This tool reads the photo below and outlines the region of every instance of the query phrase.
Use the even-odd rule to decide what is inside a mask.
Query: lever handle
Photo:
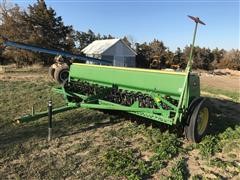
[[[197,23],[199,23],[203,25],[207,25],[198,18],[200,17],[195,17],[188,15],[188,17]]]

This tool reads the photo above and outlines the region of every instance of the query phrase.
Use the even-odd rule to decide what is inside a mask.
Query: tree
[[[224,49],[218,50],[220,49],[216,48],[212,50],[212,52],[214,59],[212,63],[212,67],[215,69],[218,68],[219,63],[221,62],[226,52]]]
[[[28,38],[27,32],[26,23],[24,20],[24,13],[20,8],[18,5],[11,6],[11,5],[6,4],[6,1],[0,5],[1,13],[1,17],[0,34],[12,40],[17,41],[24,42],[24,40]],[[3,53],[4,58],[7,58],[9,61],[14,62],[19,66],[21,66],[19,65],[25,62],[24,60],[22,63],[18,57],[22,57],[23,53],[23,51],[15,51],[17,50],[12,51],[12,48],[7,48]]]
[[[4,50],[3,47],[0,46],[0,65],[3,65],[4,63],[3,50]]]
[[[193,68],[196,69],[198,68],[199,69],[209,70],[213,68],[212,67],[211,64],[214,59],[214,57],[209,48],[201,48],[197,46],[194,51],[194,55],[193,59],[194,61]]]
[[[101,39],[101,35],[100,34],[96,35],[95,34],[92,30],[89,29],[87,32],[84,32],[76,31],[75,41],[78,46],[77,49],[78,47],[79,51],[81,50],[91,43],[96,40]]]
[[[5,35],[11,40],[21,42],[37,45],[43,47],[56,49],[69,51],[73,49],[74,45],[73,36],[73,31],[71,26],[65,26],[62,21],[62,17],[56,16],[56,12],[51,8],[47,7],[44,0],[39,0],[34,4],[28,6],[28,12],[21,10],[17,4],[15,6],[1,13],[2,17],[2,23],[0,27],[0,32]],[[48,64],[52,63],[53,59],[51,56],[47,55],[33,53],[20,50],[13,50],[9,49],[4,52],[8,57],[14,60],[17,64],[26,63],[30,64],[38,62],[43,62],[43,64]]]
[[[214,58],[213,54],[209,48],[201,48],[197,46],[194,49],[192,58],[193,60],[192,68],[195,69],[200,69],[209,70],[213,68],[212,65],[213,60],[214,62]],[[182,58],[184,61],[182,62],[186,62],[185,63],[181,65],[184,66],[182,65],[186,66],[187,65],[189,58],[191,47],[187,46],[186,46],[183,51]]]
[[[142,44],[140,44],[136,43],[136,50],[137,54],[136,61],[137,67],[149,68],[154,68],[158,69],[161,68],[166,67],[166,62],[169,62],[173,58],[173,54],[168,50],[166,52],[167,47],[165,47],[163,42],[156,39],[153,40],[153,41],[148,44],[146,42]]]
[[[174,54],[173,63],[173,64],[178,65],[181,63],[182,57],[183,54],[181,49],[178,47]]]
[[[76,31],[73,30],[72,26],[65,26],[61,17],[56,14],[55,10],[47,6],[44,0],[38,0],[33,5],[29,5],[27,11],[22,10],[18,5],[9,4],[6,0],[2,0],[0,4],[0,34],[5,36],[14,41],[37,45],[41,47],[70,51],[77,53],[82,53],[80,51],[95,40],[106,39],[110,39],[114,38],[113,36],[96,34],[90,29],[86,32]],[[172,65],[178,65],[182,68],[185,68],[189,59],[190,49],[191,46],[186,46],[182,51],[179,47],[174,53],[167,48],[162,41],[155,39],[149,43],[134,43],[132,36],[125,36],[123,39],[126,44],[135,49],[137,53],[136,62],[137,67],[148,68],[153,65],[157,68],[165,68],[172,67]],[[208,48],[201,48],[197,46],[194,48],[193,57],[193,69],[202,69],[209,70],[213,68],[224,68],[239,69],[239,50],[232,50],[228,52],[222,49],[220,51],[218,48],[211,50]],[[19,66],[36,63],[51,64],[54,58],[50,55],[37,53],[11,48],[0,48],[0,63],[3,64],[3,60],[6,59],[17,64]]]
[[[166,63],[162,65],[163,68],[165,64],[165,66],[166,68],[170,68],[173,67],[171,66],[175,64],[173,63],[174,57],[174,53],[172,52],[168,49],[163,53],[162,58],[166,61],[164,62]],[[161,62],[163,62],[162,59]]]
[[[165,47],[163,42],[156,39],[153,40],[153,41],[149,43],[150,51],[150,63],[151,67],[159,69],[160,68],[164,68],[166,65],[166,63],[168,60],[166,56],[166,52],[165,52],[167,48],[168,47]]]
[[[136,42],[133,37],[134,36],[128,35],[126,37],[125,35],[123,39],[122,39],[128,46],[134,50],[136,50]]]
[[[153,40],[153,41],[149,43],[149,46],[151,50],[150,49],[151,55],[150,55],[151,57],[149,58],[154,59],[154,57],[158,56],[160,58],[164,53],[167,48],[165,47],[163,42],[156,39]]]
[[[140,68],[149,68],[150,62],[150,48],[147,44],[146,42],[142,44],[136,43],[136,54],[137,52],[136,61],[136,66]]]
[[[110,35],[105,35],[101,36],[98,32],[98,34],[96,34],[91,30],[90,29],[86,32],[79,31],[75,31],[74,39],[76,46],[76,51],[77,53],[81,53],[82,48],[83,49],[91,43],[96,40],[111,39],[115,38],[114,37]]]
[[[237,49],[233,49],[229,51],[230,52],[225,53],[223,58],[219,64],[218,63],[218,68],[227,68],[236,70],[240,70],[240,51]]]
[[[122,39],[126,44],[127,45],[130,47],[133,45],[131,43],[125,35],[123,39]]]
[[[65,26],[60,16],[56,16],[56,12],[50,7],[51,8],[48,8],[44,0],[38,0],[36,4],[30,5],[28,6],[29,13],[24,13],[24,17],[26,21],[28,29],[30,35],[28,39],[28,43],[39,45],[39,46],[49,48],[70,51],[73,49],[74,45],[72,34],[73,31],[72,26]],[[47,58],[48,60],[49,61],[44,61],[45,65],[51,63],[51,59]]]

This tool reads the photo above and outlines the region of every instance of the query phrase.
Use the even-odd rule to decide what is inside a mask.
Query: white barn
[[[136,65],[136,52],[127,45],[123,40],[119,39],[108,39],[104,40],[96,40],[83,49],[82,52],[87,55],[87,56],[105,60],[111,61],[113,66],[130,67],[135,67]],[[92,62],[88,62],[86,63],[90,63]]]

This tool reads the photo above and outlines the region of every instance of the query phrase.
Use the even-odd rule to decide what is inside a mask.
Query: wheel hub
[[[197,128],[199,136],[200,135],[202,135],[205,131],[208,123],[209,117],[209,111],[207,107],[205,107],[201,109],[199,113],[197,122],[198,124]]]

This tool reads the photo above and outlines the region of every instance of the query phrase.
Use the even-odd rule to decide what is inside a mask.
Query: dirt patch
[[[214,75],[206,73],[201,73],[200,77],[201,85],[217,89],[225,90],[234,91],[236,92],[240,90],[240,75]]]
[[[46,67],[32,66],[34,67],[30,67],[18,69],[14,67],[6,67],[11,69],[11,71],[7,71],[2,73],[0,73],[0,80],[7,81],[33,81],[40,80],[49,81],[50,79],[48,76],[48,68]]]
[[[44,80],[49,81],[49,79],[50,79],[46,73],[41,73],[43,74],[37,73],[30,73],[32,74],[26,73],[7,73],[3,74],[0,74],[0,80],[7,81],[29,81]]]
[[[216,97],[222,99],[232,100],[233,99],[225,95],[219,94],[214,94],[209,92],[203,91],[201,91],[201,95],[204,96]]]

